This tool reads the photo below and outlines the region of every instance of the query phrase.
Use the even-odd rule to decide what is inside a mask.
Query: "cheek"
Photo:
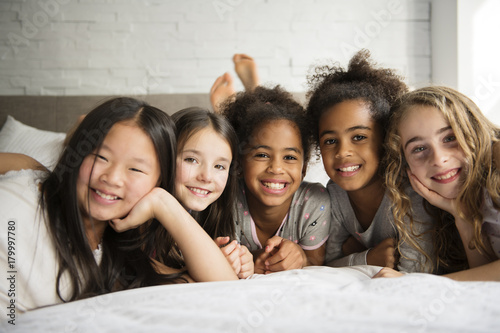
[[[217,181],[216,181],[218,186],[221,191],[226,187],[228,179],[228,173],[224,173],[226,172],[222,173],[216,177]]]
[[[88,183],[90,175],[92,170],[93,160],[88,157],[86,157],[82,163],[79,170],[78,183],[84,184],[86,187]],[[94,168],[93,174],[97,173],[96,172],[96,168]]]
[[[188,181],[189,181],[192,176],[193,172],[193,168],[191,168],[189,164],[185,163],[180,163],[182,164],[178,164],[176,176],[176,184],[183,184]]]
[[[129,202],[135,205],[138,201],[152,190],[156,185],[156,181],[152,178],[151,179],[131,182],[128,188],[128,193],[127,197],[129,198]]]

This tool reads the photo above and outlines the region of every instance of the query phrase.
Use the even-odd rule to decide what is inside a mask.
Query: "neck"
[[[385,192],[385,187],[381,178],[377,177],[364,188],[354,191],[347,192],[350,201],[353,209],[359,221],[364,220],[364,221],[368,220],[371,222],[375,215],[383,199]]]
[[[274,235],[281,224],[283,220],[287,214],[289,210],[291,203],[293,197],[288,200],[284,203],[278,206],[265,206],[259,201],[251,195],[247,195],[246,197],[250,215],[254,221],[257,228],[261,230],[267,234]]]
[[[98,246],[102,239],[104,231],[107,225],[107,223],[106,222],[98,221],[92,221],[88,219],[84,219],[86,235],[90,246],[91,250],[95,250]]]

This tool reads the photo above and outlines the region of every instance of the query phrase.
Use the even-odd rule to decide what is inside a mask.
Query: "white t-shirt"
[[[34,308],[61,303],[56,290],[56,283],[58,268],[55,249],[44,220],[41,216],[38,204],[40,193],[38,186],[40,180],[44,175],[43,171],[23,170],[19,171],[11,171],[0,177],[0,264],[2,268],[0,288],[0,317],[8,319],[14,303],[16,313],[21,313]],[[68,297],[70,292],[69,279],[64,276],[61,280],[60,290],[64,298]],[[95,253],[96,261],[101,253]]]

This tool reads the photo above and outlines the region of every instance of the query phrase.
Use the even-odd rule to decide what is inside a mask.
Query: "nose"
[[[212,168],[208,165],[201,165],[198,170],[197,179],[202,182],[209,182],[211,181],[213,176],[212,177],[213,168]]]
[[[280,158],[277,157],[275,158],[270,159],[269,163],[268,168],[267,167],[269,173],[277,174],[281,174],[283,171],[283,160]]]
[[[119,187],[124,185],[124,178],[123,171],[117,166],[111,166],[102,171],[102,172],[100,176],[100,180],[110,186],[114,186]]]
[[[440,147],[434,147],[432,151],[432,164],[437,166],[441,166],[447,163],[449,159],[449,155],[446,149],[444,149]]]
[[[335,156],[335,158],[340,159],[351,156],[352,154],[351,145],[347,142],[345,142],[339,141],[337,150]]]

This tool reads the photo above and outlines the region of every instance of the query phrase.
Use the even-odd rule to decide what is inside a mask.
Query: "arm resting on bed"
[[[11,153],[0,153],[0,174],[4,174],[10,171],[16,170],[16,171],[24,169],[43,170],[48,170],[44,166],[34,159],[33,158],[23,154]]]

